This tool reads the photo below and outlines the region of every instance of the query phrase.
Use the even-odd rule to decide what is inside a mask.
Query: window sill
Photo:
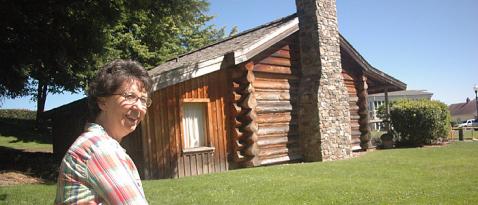
[[[207,153],[214,152],[215,148],[213,147],[198,147],[194,148],[187,148],[183,149],[182,153],[185,154],[203,153]]]

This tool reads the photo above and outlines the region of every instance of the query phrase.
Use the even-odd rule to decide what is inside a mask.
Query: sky
[[[478,0],[472,0],[362,0],[337,0],[337,11],[339,31],[368,62],[376,68],[407,84],[407,90],[425,90],[433,93],[432,99],[449,104],[464,102],[468,96],[472,100],[475,96],[473,86],[478,83]],[[221,27],[225,27],[228,32],[235,26],[242,31],[261,25],[296,12],[295,0],[210,0],[210,9],[208,14],[216,17],[209,23]],[[48,95],[46,105],[46,111],[81,98],[82,94],[67,94],[60,95]],[[36,109],[36,103],[31,101],[29,97],[4,100],[1,108],[8,109]]]

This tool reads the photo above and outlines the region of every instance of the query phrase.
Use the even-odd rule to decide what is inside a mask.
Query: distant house
[[[368,96],[368,103],[369,103],[368,107],[371,126],[371,130],[383,130],[384,126],[381,119],[377,116],[377,110],[379,106],[385,105],[385,93],[375,93],[377,94],[372,94]],[[400,99],[416,99],[414,100],[423,99],[431,99],[433,94],[424,90],[406,90],[402,91],[389,92],[388,95],[389,102],[391,102]]]
[[[326,75],[335,75],[340,78],[329,81],[323,95],[335,96],[344,91],[339,101],[328,102],[323,98],[316,98],[318,92],[301,94],[305,87],[311,87],[321,76],[303,72],[301,56],[306,55],[301,48],[299,30],[299,17],[295,14],[243,32],[214,44],[183,55],[159,65],[149,71],[154,81],[153,103],[140,127],[126,138],[122,144],[138,166],[142,178],[173,178],[219,172],[242,167],[252,167],[282,163],[306,161],[305,154],[307,148],[320,155],[320,159],[332,160],[341,158],[340,154],[351,155],[351,149],[359,149],[362,144],[367,143],[370,135],[367,99],[367,95],[388,91],[406,90],[406,84],[371,66],[342,36],[337,34],[337,47],[320,48],[321,52],[330,48],[333,56],[328,56],[340,61],[329,64],[336,69]],[[312,104],[320,105],[327,113],[319,119],[328,119],[332,126],[324,126],[317,130],[312,130],[316,136],[319,130],[332,138],[321,143],[338,142],[317,152],[318,148],[305,144],[299,128],[300,123],[317,124],[326,122],[310,121],[304,115],[315,111],[302,109],[300,100],[305,100],[316,99]],[[55,131],[54,138],[61,138],[55,142],[69,142],[80,134],[64,134]],[[74,118],[81,112],[71,112],[67,115],[60,114],[69,110],[62,108],[50,116],[60,116],[64,119]],[[57,150],[66,150],[69,144],[59,144]],[[67,126],[60,120],[56,120],[59,124],[52,127]],[[348,114],[341,119],[334,117],[342,113]],[[327,15],[334,12],[326,12],[321,15]],[[325,27],[332,25],[329,21]],[[340,119],[346,123],[339,124]]]
[[[471,101],[468,97],[464,103],[458,103],[449,105],[448,107],[453,121],[459,122],[475,118],[477,114],[476,105],[476,99],[472,100]]]

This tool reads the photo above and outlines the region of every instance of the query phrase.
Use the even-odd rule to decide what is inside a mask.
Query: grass
[[[478,204],[478,153],[478,142],[456,142],[445,147],[418,148],[385,150],[372,152],[358,158],[331,162],[326,162],[295,164],[235,170],[222,173],[170,180],[159,180],[143,181],[145,192],[150,204]],[[53,200],[55,193],[55,185],[23,185],[11,187],[0,187],[0,204],[48,204]]]
[[[0,146],[2,147],[6,147],[19,150],[39,151],[40,152],[52,152],[52,144],[39,142],[37,141],[26,141],[20,140],[16,137],[12,136],[4,137],[6,136],[0,136]]]
[[[52,145],[51,140],[47,133],[44,133],[35,128],[35,119],[30,119],[10,118],[0,117],[0,148],[9,148],[13,149],[22,150],[44,152],[52,152]]]
[[[464,128],[463,131],[463,136],[465,140],[467,140],[478,139],[478,130],[476,130],[473,128]],[[452,130],[450,133],[449,139],[458,140],[459,136],[459,131],[457,130]]]

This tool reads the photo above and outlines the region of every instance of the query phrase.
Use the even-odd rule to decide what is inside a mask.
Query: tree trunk
[[[40,128],[41,125],[43,120],[42,121],[41,116],[44,111],[46,100],[47,95],[47,91],[48,85],[42,80],[38,80],[37,97],[37,105],[36,122],[37,128]]]

